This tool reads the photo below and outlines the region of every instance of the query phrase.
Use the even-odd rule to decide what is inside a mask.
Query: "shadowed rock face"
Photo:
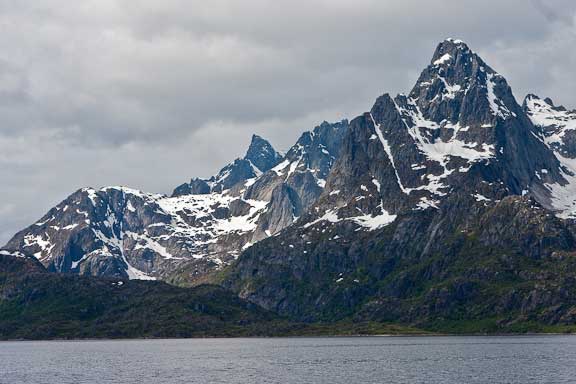
[[[244,158],[249,161],[261,172],[265,172],[277,165],[282,159],[282,155],[276,151],[269,142],[257,135],[253,135],[252,138],[251,143]]]
[[[557,286],[555,279],[562,280],[573,293],[574,262],[567,261],[555,270],[555,257],[571,257],[576,250],[573,221],[563,219],[573,217],[576,210],[576,164],[569,155],[575,114],[531,95],[520,108],[505,79],[491,68],[463,42],[450,39],[440,44],[410,94],[393,97],[387,94],[378,98],[370,111],[352,120],[344,138],[340,154],[332,167],[321,195],[297,221],[274,238],[263,240],[244,252],[230,271],[225,284],[246,298],[275,311],[305,320],[334,319],[353,315],[363,319],[412,321],[459,313],[466,316],[523,316],[530,314],[520,302],[529,302],[535,294],[540,298],[536,307],[542,310],[540,321],[570,321],[574,300]],[[512,285],[519,302],[510,302],[498,295],[500,284]],[[546,272],[538,274],[539,264]],[[549,295],[539,292],[545,286]]]
[[[207,180],[196,178],[176,188],[171,197],[145,193],[125,187],[110,187],[97,190],[90,188],[81,189],[53,208],[37,222],[14,236],[4,248],[23,251],[36,257],[50,271],[84,275],[126,277],[133,279],[159,279],[182,285],[198,284],[204,281],[207,274],[216,271],[236,259],[242,249],[257,241],[270,236],[290,225],[320,194],[322,190],[317,178],[326,176],[337,154],[341,131],[346,129],[347,123],[328,124],[324,123],[309,135],[318,136],[313,140],[301,139],[286,156],[281,156],[267,141],[255,135],[244,158],[236,160],[225,167],[215,176]],[[300,158],[305,166],[293,168],[289,179],[284,180],[277,175],[282,169],[271,170],[281,163],[293,162]],[[250,187],[257,184],[263,190],[271,190],[270,194],[252,195]]]

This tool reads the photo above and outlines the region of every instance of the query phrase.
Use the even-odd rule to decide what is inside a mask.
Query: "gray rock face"
[[[335,124],[325,122],[318,126],[311,132],[304,133],[279,164],[255,180],[246,190],[245,197],[249,199],[270,201],[277,209],[271,209],[266,212],[255,234],[254,240],[260,240],[282,229],[284,223],[291,223],[306,211],[320,196],[326,183],[326,178],[340,153],[340,148],[345,134],[348,129],[348,121],[344,120]]]
[[[561,174],[561,180],[547,178],[548,169],[536,170],[536,178],[545,180],[544,187],[550,194],[549,206],[562,218],[576,218],[576,204],[573,199],[576,193],[576,111],[569,111],[561,106],[555,106],[550,98],[542,99],[534,95],[528,95],[525,99],[523,105],[524,110],[533,123],[537,130],[534,136],[554,155],[560,165],[559,170]]]
[[[282,158],[269,143],[255,135],[244,159],[236,160],[222,169],[217,175],[207,180],[196,178],[176,188],[171,197],[146,193],[123,187],[111,187],[98,190],[86,188],[76,192],[51,210],[39,221],[14,236],[4,248],[32,254],[51,271],[86,275],[128,277],[134,279],[160,279],[183,285],[201,283],[206,275],[232,262],[244,248],[259,240],[271,236],[291,224],[303,211],[302,203],[309,205],[320,195],[322,189],[315,175],[326,176],[335,156],[321,153],[324,145],[334,152],[338,152],[339,129],[347,126],[342,123],[332,125],[325,123],[315,130],[319,137],[299,145],[300,151],[291,150],[290,155]],[[285,168],[271,169],[297,155],[308,160],[306,170],[293,171],[289,183],[278,182],[278,176]],[[249,192],[250,186],[256,184],[271,191],[269,195],[252,196]]]
[[[348,121],[344,119],[341,123],[331,124],[325,122],[318,126],[311,132],[304,133],[293,147],[287,153],[280,163],[264,174],[249,187],[246,193],[248,197],[259,199],[263,198],[269,200],[272,192],[277,185],[284,183],[293,188],[301,190],[304,198],[303,207],[307,208],[318,196],[325,185],[326,179],[332,166],[339,155],[343,138],[348,128]]]
[[[214,177],[209,182],[211,185],[211,190],[215,192],[220,192],[231,189],[233,187],[249,179],[256,178],[261,173],[249,160],[243,159],[237,159],[233,162],[225,167]]]
[[[573,217],[576,207],[576,173],[572,159],[568,157],[574,120],[572,113],[532,97],[520,108],[505,80],[462,42],[448,39],[438,46],[431,62],[409,94],[392,97],[386,94],[377,99],[370,111],[352,120],[344,138],[341,151],[332,167],[321,195],[297,221],[274,238],[263,240],[244,252],[232,268],[225,284],[243,297],[275,311],[305,320],[332,319],[359,314],[364,318],[412,320],[419,315],[449,313],[460,299],[463,303],[479,292],[467,283],[484,277],[493,282],[501,272],[492,264],[481,269],[467,263],[467,256],[474,263],[499,263],[520,264],[526,260],[545,260],[556,254],[576,252],[574,223],[563,218]],[[455,289],[460,293],[443,297],[440,291],[425,291],[434,284],[448,284],[450,278],[463,280]],[[555,284],[553,280],[525,276],[522,281],[537,284]],[[438,307],[431,308],[416,295],[424,292]],[[553,306],[553,301],[540,304]]]
[[[282,159],[282,155],[274,150],[274,149],[270,143],[257,135],[253,135],[251,143],[244,159],[249,161],[261,172],[265,172],[277,165]]]
[[[409,95],[380,96],[369,111],[351,120],[333,124],[324,123],[303,135],[282,158],[263,140],[255,136],[245,157],[226,166],[218,175],[206,180],[195,179],[177,188],[172,197],[146,194],[124,188],[87,189],[76,192],[35,224],[16,235],[5,248],[35,255],[50,271],[160,279],[179,284],[202,283],[211,272],[228,265],[223,284],[250,300],[269,309],[304,320],[355,318],[378,321],[428,319],[456,315],[527,316],[536,311],[539,321],[568,321],[574,317],[576,235],[576,151],[574,147],[576,113],[529,95],[521,108],[506,81],[461,41],[447,40],[440,44]],[[504,296],[502,287],[512,287]]]

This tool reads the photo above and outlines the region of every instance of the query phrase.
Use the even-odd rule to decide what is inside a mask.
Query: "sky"
[[[437,44],[448,37],[463,39],[492,67],[506,77],[520,103],[526,93],[537,93],[571,109],[576,107],[576,1],[570,0],[217,0],[0,0],[0,246],[16,232],[31,224],[78,188],[123,185],[151,192],[170,194],[174,187],[194,177],[206,177],[245,152],[253,132],[265,137],[279,150],[287,150],[303,132],[322,122],[353,118],[370,108],[376,97],[384,93],[408,93],[422,69],[428,65]]]

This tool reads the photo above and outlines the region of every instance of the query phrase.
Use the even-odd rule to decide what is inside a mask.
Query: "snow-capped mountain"
[[[177,187],[171,196],[150,194],[123,187],[78,190],[35,223],[17,234],[0,252],[5,257],[26,257],[32,266],[38,260],[51,271],[139,279],[159,279],[179,285],[218,283],[255,304],[299,320],[394,321],[434,327],[439,321],[472,323],[481,318],[492,330],[522,324],[576,324],[576,112],[555,105],[552,101],[529,94],[519,106],[506,79],[487,64],[461,40],[447,39],[440,44],[408,95],[381,95],[367,112],[349,122],[325,123],[302,135],[286,154],[280,154],[265,140],[255,135],[245,156],[230,163],[209,180],[196,178]]]
[[[557,202],[563,192],[552,186],[566,186],[571,177],[560,164],[556,155],[539,135],[540,129],[534,126],[514,97],[505,79],[490,67],[462,41],[449,39],[438,46],[429,66],[425,68],[410,94],[393,97],[387,94],[378,98],[370,111],[352,121],[348,135],[344,140],[342,155],[333,167],[321,199],[311,214],[314,222],[326,221],[350,220],[371,229],[389,223],[397,214],[411,210],[438,209],[444,201],[453,194],[464,190],[477,201],[496,201],[507,195],[530,195],[548,209],[561,209],[565,215],[567,207],[560,207]]]
[[[212,192],[220,192],[228,190],[244,181],[254,179],[275,166],[282,161],[283,156],[275,150],[269,142],[257,135],[253,135],[250,145],[245,156],[235,160],[220,170],[218,174],[208,179],[193,178],[189,183],[185,183],[177,187],[174,191],[172,196],[192,194],[206,194]]]
[[[230,268],[224,284],[242,297],[274,311],[306,321],[343,319],[420,321],[454,316],[454,320],[507,313],[513,316],[510,321],[525,321],[528,313],[538,321],[572,321],[573,292],[576,287],[572,282],[574,266],[568,262],[576,253],[576,226],[573,219],[576,203],[574,113],[533,96],[527,98],[523,107],[518,104],[507,81],[460,40],[448,39],[439,44],[430,62],[408,94],[394,97],[388,94],[379,97],[369,111],[352,120],[344,136],[340,155],[334,162],[321,195],[296,222],[271,239],[265,239],[246,250]]]
[[[538,129],[535,136],[552,151],[560,164],[561,181],[547,182],[544,186],[550,191],[551,197],[550,202],[551,208],[564,218],[576,218],[576,111],[569,111],[561,106],[555,106],[549,97],[543,100],[534,95],[528,95],[525,99],[523,104],[524,110]],[[540,178],[548,170],[544,169],[536,175]]]
[[[53,208],[37,222],[14,236],[4,248],[33,255],[51,271],[88,275],[128,277],[132,279],[161,279],[181,284],[190,284],[201,280],[203,276],[233,261],[243,249],[260,239],[271,236],[293,222],[304,205],[310,205],[320,194],[324,180],[339,150],[339,145],[348,123],[344,122],[335,124],[324,123],[302,137],[286,156],[279,155],[266,140],[254,135],[246,155],[223,168],[216,176],[206,180],[196,178],[176,188],[172,196],[151,194],[124,187],[88,188],[81,189]],[[282,172],[290,173],[290,177],[280,178]],[[287,201],[278,200],[285,195],[290,197]]]
[[[340,302],[363,313],[376,313],[371,305],[407,316],[432,309],[414,309],[412,299],[403,297],[428,280],[449,278],[448,270],[455,265],[451,282],[460,281],[462,268],[475,268],[463,279],[498,279],[502,270],[492,266],[525,257],[537,261],[576,250],[576,233],[571,219],[576,211],[576,148],[574,144],[575,113],[530,95],[520,107],[507,81],[460,40],[447,39],[440,44],[408,95],[381,95],[368,111],[350,122],[324,123],[301,136],[285,155],[279,154],[267,141],[255,135],[245,157],[235,160],[210,179],[194,179],[176,188],[171,196],[149,194],[122,187],[79,190],[17,235],[3,248],[36,256],[50,271],[161,280],[183,285],[208,282],[212,273],[229,266],[219,279],[238,294],[271,310],[309,320],[340,313]],[[429,293],[431,302],[442,299],[442,290]],[[479,254],[499,260],[487,266]]]

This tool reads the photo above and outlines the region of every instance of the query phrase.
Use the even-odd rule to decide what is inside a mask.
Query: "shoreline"
[[[431,337],[429,338],[448,337],[516,337],[520,338],[524,337],[567,336],[576,336],[576,333],[496,333],[484,334],[480,333],[458,334],[445,333],[383,334],[322,335],[304,335],[300,336],[296,335],[284,336],[225,336],[183,337],[153,337],[131,338],[65,338],[43,339],[0,339],[0,343],[31,342],[83,342],[106,341],[159,341],[164,340],[168,341],[175,340],[207,340],[250,339],[306,339],[337,338],[405,338],[411,337],[418,338]]]

